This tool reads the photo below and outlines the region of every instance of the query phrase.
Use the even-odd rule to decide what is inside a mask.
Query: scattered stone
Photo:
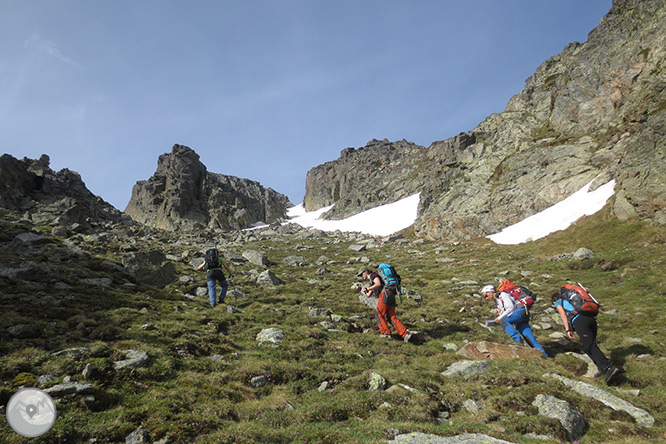
[[[258,266],[266,268],[270,265],[270,263],[265,253],[259,251],[253,250],[245,250],[242,254],[244,258],[245,258],[251,263]]]
[[[368,383],[369,387],[368,390],[373,391],[384,391],[387,387],[387,383],[384,377],[376,372],[372,372],[368,379]]]
[[[318,388],[319,393],[320,392],[323,392],[327,390],[329,385],[329,382],[327,381],[323,381]]]
[[[279,285],[284,283],[270,270],[266,270],[260,274],[257,279],[256,284],[263,286],[274,286]]]
[[[588,425],[581,412],[574,408],[567,402],[549,395],[538,394],[532,404],[539,409],[539,414],[548,418],[555,418],[561,423],[567,434],[569,441],[575,441],[584,435],[588,428]]]
[[[490,370],[491,366],[491,362],[487,360],[468,360],[464,361],[459,361],[452,364],[440,375],[448,377],[450,378],[462,376],[466,379],[474,375],[483,374]]]
[[[126,437],[125,442],[127,444],[143,444],[149,442],[149,435],[148,431],[145,427],[141,426],[136,429],[129,435]]]
[[[87,347],[77,347],[65,349],[52,353],[52,356],[57,357],[65,357],[70,358],[76,360],[80,360],[84,359],[88,357],[90,353],[90,349]]]
[[[296,267],[304,266],[306,265],[304,256],[291,255],[286,257],[281,261],[289,266]]]
[[[311,308],[309,312],[309,316],[312,317],[326,316],[330,316],[332,313],[329,309],[321,308]]]
[[[469,412],[473,414],[476,414],[485,408],[485,404],[482,403],[482,402],[470,399],[468,399],[463,402],[463,407]]]
[[[93,393],[94,389],[93,384],[69,383],[64,383],[55,385],[44,390],[44,392],[48,394],[53,397],[61,397],[72,394],[88,394]]]
[[[258,376],[254,376],[250,381],[250,384],[252,388],[260,388],[265,386],[269,383],[266,377],[262,375]]]
[[[56,377],[52,375],[42,375],[37,378],[38,386],[43,387],[56,381]]]
[[[447,350],[457,352],[459,349],[458,345],[457,345],[453,343],[447,343],[442,346]]]
[[[361,252],[366,250],[366,245],[357,244],[353,244],[349,246],[348,249],[355,252]]]
[[[264,329],[256,335],[256,340],[261,347],[266,342],[277,345],[281,343],[284,339],[285,335],[282,329],[276,328],[267,328],[269,329]]]
[[[129,367],[137,368],[145,365],[149,360],[149,356],[147,352],[140,350],[127,349],[122,351],[125,355],[126,359],[119,361],[114,362],[113,366],[115,370],[120,370]]]
[[[244,292],[238,289],[234,288],[228,290],[226,297],[229,298],[231,297],[235,299],[239,298],[243,298],[246,296]]]
[[[85,379],[89,380],[93,378],[94,376],[95,370],[92,364],[86,364],[86,365],[83,371],[82,370],[82,375]]]
[[[16,324],[18,325],[11,326],[6,329],[9,334],[14,337],[20,339],[27,339],[40,337],[42,334],[42,328],[36,325],[32,324]]]
[[[594,253],[590,250],[586,248],[580,248],[575,252],[573,254],[573,258],[576,260],[580,261],[592,259],[594,257]]]

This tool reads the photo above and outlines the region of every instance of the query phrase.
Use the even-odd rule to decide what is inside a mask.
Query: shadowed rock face
[[[122,215],[118,210],[89,191],[78,173],[65,169],[55,172],[50,167],[50,158],[44,154],[37,160],[25,158],[20,161],[7,153],[0,157],[0,207],[15,211],[26,212],[26,216],[37,225],[68,226],[75,224],[82,226],[112,221],[117,222],[122,219]]]
[[[591,189],[612,179],[616,181],[616,193],[611,202],[611,213],[622,220],[637,217],[659,224],[666,223],[666,100],[666,78],[663,64],[666,53],[666,6],[662,0],[615,0],[610,11],[590,34],[587,43],[571,43],[559,54],[545,61],[527,81],[524,90],[509,101],[504,112],[491,115],[470,132],[423,147],[405,142],[372,141],[365,148],[343,150],[339,159],[313,168],[308,174],[304,203],[308,211],[336,203],[330,218],[341,218],[363,209],[394,201],[409,194],[421,192],[419,218],[415,226],[418,233],[431,238],[469,238],[491,234],[555,204],[597,178]]]
[[[225,230],[246,228],[259,221],[271,223],[286,217],[286,211],[291,205],[287,197],[254,181],[208,172],[193,149],[180,145],[174,145],[172,152],[160,156],[155,174],[146,181],[140,181],[134,186],[131,199],[125,211],[132,218],[147,225],[168,230],[184,229],[217,228]]]

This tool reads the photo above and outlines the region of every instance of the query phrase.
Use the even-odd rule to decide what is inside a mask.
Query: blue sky
[[[306,171],[319,164],[337,159],[342,148],[363,146],[371,139],[407,140],[424,146],[472,129],[491,113],[503,111],[508,100],[523,89],[525,81],[541,63],[574,41],[583,42],[611,7],[611,0],[242,0],[112,0],[7,0],[0,2],[0,149],[18,158],[50,155],[53,170],[67,168],[79,172],[89,189],[122,211],[128,203],[134,183],[154,175],[159,155],[170,151],[175,143],[194,148],[209,171],[252,179],[287,195],[295,205],[304,197]]]

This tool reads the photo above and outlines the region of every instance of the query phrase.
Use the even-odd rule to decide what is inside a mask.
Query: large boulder
[[[456,353],[469,359],[482,360],[511,360],[517,358],[530,358],[537,359],[543,356],[539,350],[523,346],[507,345],[484,341],[468,343]]]

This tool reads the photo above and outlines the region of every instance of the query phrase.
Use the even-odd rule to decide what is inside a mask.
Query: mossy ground
[[[270,269],[286,283],[274,289],[260,288],[244,272],[259,268],[246,263],[237,265],[235,283],[247,296],[226,301],[239,309],[229,314],[223,307],[209,308],[207,298],[187,299],[182,295],[205,283],[205,277],[185,261],[175,263],[181,274],[195,277],[196,283],[177,282],[162,290],[140,285],[128,290],[91,288],[71,276],[110,277],[118,283],[132,278],[97,265],[113,257],[118,245],[111,241],[97,246],[89,256],[54,262],[48,254],[36,259],[54,271],[43,275],[45,289],[4,277],[0,278],[1,329],[0,400],[3,405],[20,386],[34,386],[37,377],[46,374],[83,381],[82,370],[89,363],[94,369],[95,400],[74,396],[56,399],[59,416],[51,431],[39,438],[22,438],[1,421],[0,441],[8,443],[120,442],[141,424],[147,428],[153,441],[168,436],[171,443],[381,443],[399,433],[417,431],[445,436],[466,432],[483,433],[512,442],[545,442],[524,438],[525,433],[548,434],[563,442],[564,433],[558,422],[539,415],[531,401],[542,392],[568,401],[583,413],[591,428],[579,442],[648,443],[665,438],[666,394],[665,257],[666,230],[636,222],[619,223],[603,211],[545,239],[515,246],[501,246],[484,239],[455,244],[410,239],[409,243],[393,243],[357,254],[348,249],[350,242],[333,243],[311,240],[290,243],[262,240],[236,248],[263,250],[274,264]],[[582,379],[587,366],[564,352],[580,350],[577,342],[558,344],[547,335],[562,328],[547,311],[551,294],[567,281],[583,282],[604,305],[599,318],[599,344],[625,372],[609,391],[650,412],[657,419],[654,428],[640,428],[632,418],[567,390],[541,375],[550,372]],[[440,374],[452,363],[463,358],[443,346],[481,340],[510,343],[502,330],[488,331],[479,324],[493,309],[477,293],[482,284],[494,282],[501,276],[527,285],[540,296],[533,310],[536,319],[552,322],[553,330],[534,330],[553,359],[494,361],[490,372],[470,379],[448,379]],[[415,344],[378,337],[372,311],[360,303],[351,287],[360,264],[351,258],[365,254],[375,264],[389,260],[401,273],[405,287],[422,295],[421,303],[405,297],[396,311],[408,329],[420,332]],[[112,365],[120,350],[130,348],[146,350],[152,359],[147,367],[114,371]],[[44,331],[38,339],[10,339],[5,328],[26,321],[38,324]],[[283,343],[275,348],[257,345],[256,334],[266,327],[279,327],[287,334]],[[343,317],[332,332],[318,324],[325,319],[309,316],[310,307],[325,308]],[[90,354],[82,360],[51,356],[51,352],[77,346],[90,347]],[[382,374],[395,389],[378,392],[366,390],[370,372]],[[588,263],[554,258],[584,246],[596,252]],[[467,398],[481,401],[486,407],[476,415],[468,412],[462,405]],[[284,256],[303,255],[309,266],[292,267],[282,263]],[[27,258],[3,252],[0,263],[14,266]],[[53,274],[73,286],[65,291],[52,288]],[[251,378],[263,374],[269,383],[258,390],[250,386]],[[322,254],[335,263],[326,265],[329,274],[316,275]],[[0,239],[10,240],[19,227],[4,227]],[[174,243],[152,245],[173,251]],[[640,397],[626,393],[625,389],[640,389]],[[317,390],[325,380],[329,385],[324,393]],[[605,389],[603,381],[590,381]]]

